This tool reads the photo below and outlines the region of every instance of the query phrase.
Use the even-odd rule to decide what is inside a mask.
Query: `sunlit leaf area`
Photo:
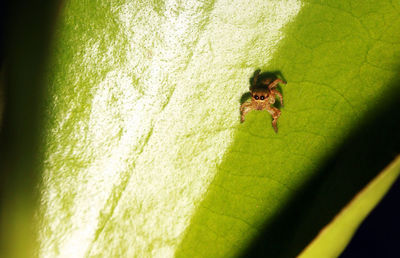
[[[365,186],[373,184],[400,152],[400,79],[400,1],[241,0],[91,1],[65,0],[41,10],[30,11],[17,5],[9,7],[20,15],[8,15],[5,59],[2,63],[0,99],[2,174],[0,257],[295,257],[305,250],[335,250],[324,254],[333,258],[342,252],[356,229],[398,177],[399,166],[394,166],[380,187],[368,187],[368,197],[362,199],[369,207],[361,212],[347,212],[348,224],[329,224],[344,209],[358,210],[352,199],[365,191]],[[240,123],[240,106],[250,94],[248,89],[258,69],[264,76],[273,75],[288,83],[277,86],[285,105],[274,104],[281,112],[275,133],[269,112],[256,110],[247,113],[245,123]],[[335,234],[328,236],[329,241],[312,241],[328,223],[336,234],[348,234],[342,241],[335,241]],[[311,241],[314,247],[305,249]]]

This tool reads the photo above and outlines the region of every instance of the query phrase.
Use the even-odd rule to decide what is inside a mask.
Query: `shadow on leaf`
[[[396,89],[388,95],[391,97],[376,108],[375,112],[371,111],[336,151],[315,174],[316,175],[299,189],[297,194],[271,219],[266,223],[258,236],[242,254],[242,257],[296,257],[302,250],[318,233],[323,227],[331,221],[334,217],[357,193],[400,153],[400,107],[399,103],[400,95],[400,81],[388,88]]]

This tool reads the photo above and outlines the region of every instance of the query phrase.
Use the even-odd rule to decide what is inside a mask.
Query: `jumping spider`
[[[279,83],[286,84],[286,82],[278,78],[274,79],[270,78],[261,79],[259,83],[258,80],[260,74],[260,70],[257,70],[254,75],[253,79],[251,83],[250,91],[251,97],[251,102],[246,102],[242,104],[240,108],[241,114],[241,123],[243,123],[245,119],[245,115],[252,110],[267,110],[271,115],[273,119],[272,121],[272,125],[276,133],[278,132],[277,125],[277,120],[282,112],[277,108],[272,106],[275,102],[276,97],[279,97],[280,103],[283,108],[283,97],[281,93],[276,89]]]

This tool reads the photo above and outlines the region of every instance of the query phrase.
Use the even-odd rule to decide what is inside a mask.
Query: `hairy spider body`
[[[241,114],[241,122],[243,123],[245,119],[246,114],[252,110],[265,110],[269,112],[273,119],[272,121],[272,125],[276,133],[278,131],[277,126],[277,120],[282,112],[277,108],[272,106],[275,102],[276,98],[278,97],[282,107],[283,105],[283,96],[276,88],[279,83],[286,84],[286,82],[278,78],[276,79],[268,78],[261,80],[260,85],[257,85],[260,70],[257,70],[252,81],[251,88],[250,86],[251,101],[243,103],[240,108]]]

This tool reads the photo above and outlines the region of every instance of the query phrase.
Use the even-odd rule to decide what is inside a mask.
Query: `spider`
[[[261,70],[257,70],[254,75],[253,79],[251,83],[250,91],[251,97],[251,101],[243,103],[240,108],[241,114],[241,123],[243,123],[245,119],[246,114],[252,110],[267,110],[271,115],[273,119],[272,121],[272,125],[276,133],[278,132],[277,124],[277,120],[282,112],[277,108],[272,106],[275,102],[276,97],[279,97],[280,103],[283,108],[283,96],[276,88],[279,83],[286,84],[286,82],[278,78],[274,79],[272,78],[268,78],[262,79],[258,82],[260,71]]]

